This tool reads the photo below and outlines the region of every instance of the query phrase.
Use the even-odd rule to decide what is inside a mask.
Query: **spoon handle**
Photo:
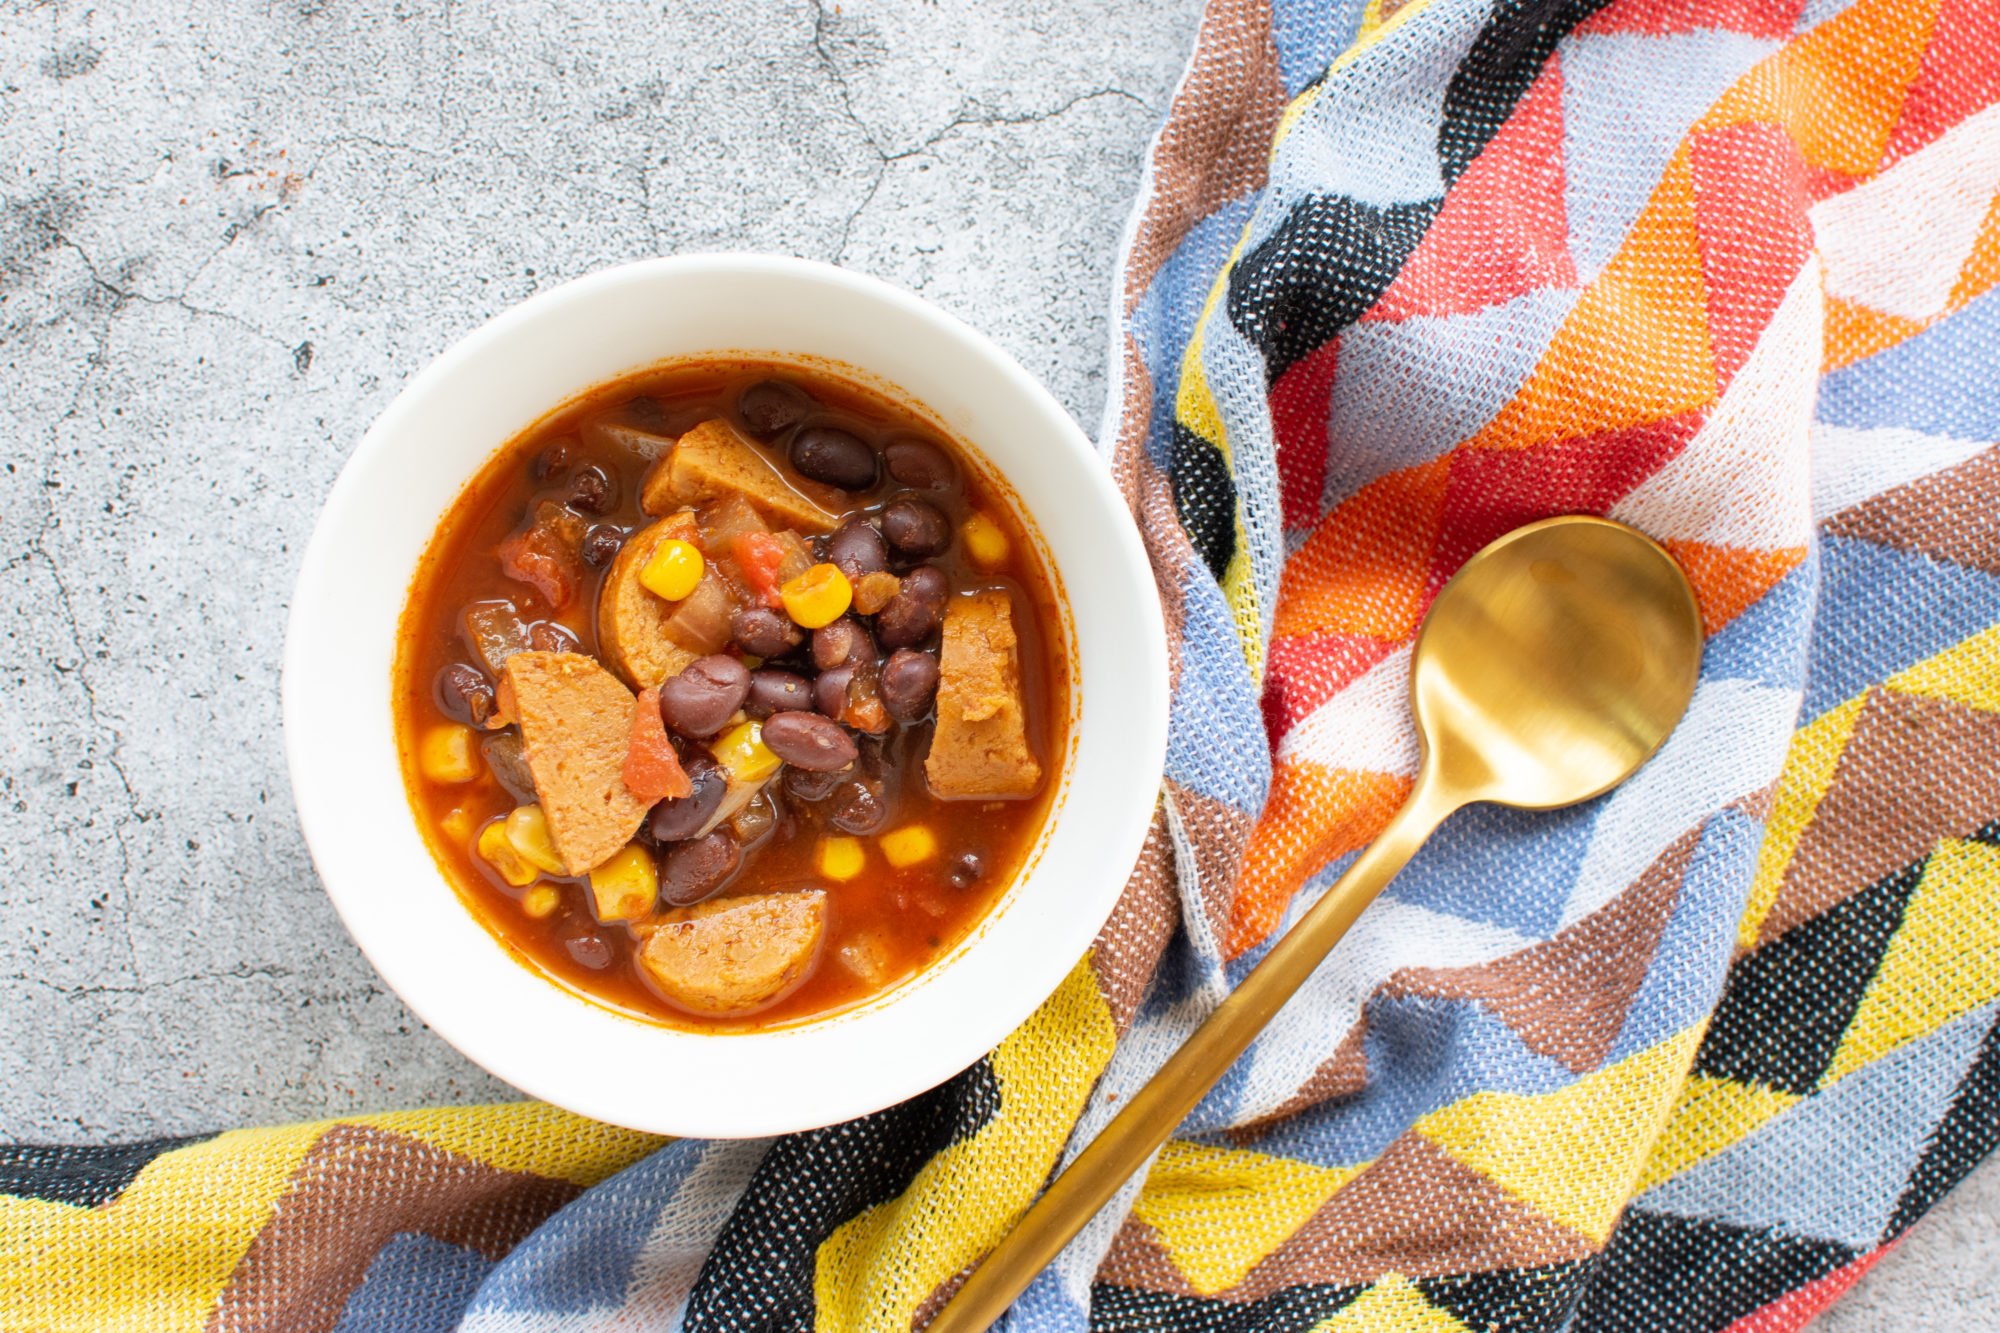
[[[1462,802],[1445,794],[1426,763],[1406,801],[1379,836],[1231,992],[1193,1034],[1053,1182],[927,1327],[927,1333],[971,1333],[988,1328],[1173,1131],[1305,980],[1446,815]]]

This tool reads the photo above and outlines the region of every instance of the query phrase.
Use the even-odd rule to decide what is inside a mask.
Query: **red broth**
[[[680,1028],[737,1032],[797,1023],[842,1011],[917,974],[975,928],[1021,871],[1049,814],[1067,747],[1071,675],[1058,589],[1004,486],[924,413],[822,367],[737,360],[675,362],[602,386],[550,415],[500,449],[450,507],[414,576],[401,624],[393,685],[395,721],[408,796],[438,864],[474,916],[525,963],[574,992],[629,1015]],[[848,776],[810,773],[788,764],[764,790],[768,807],[743,821],[739,867],[708,899],[824,889],[825,930],[803,976],[775,999],[723,1014],[678,1003],[639,960],[646,931],[673,912],[666,900],[634,921],[599,921],[587,876],[542,872],[530,883],[513,882],[479,849],[489,827],[538,796],[515,763],[485,753],[517,732],[505,715],[472,718],[469,706],[505,704],[496,675],[468,635],[467,607],[511,602],[509,630],[529,647],[601,657],[596,610],[613,549],[657,520],[640,508],[645,481],[676,437],[718,418],[748,437],[794,490],[836,515],[865,515],[874,527],[897,498],[920,495],[949,521],[950,548],[924,561],[890,557],[892,571],[929,563],[944,574],[955,597],[973,590],[1004,590],[1012,611],[1027,742],[1042,770],[1033,791],[1006,799],[944,798],[934,793],[925,771],[936,714],[889,722],[879,735],[845,724],[858,753]],[[925,441],[948,457],[957,476],[943,490],[908,487],[879,465],[875,483],[849,492],[800,475],[787,444],[811,426],[835,426],[879,451],[896,442]],[[509,574],[502,552],[518,550],[541,516],[546,531],[578,537],[570,595]],[[801,426],[760,439],[741,409],[746,389],[774,380],[803,390],[813,401]],[[424,747],[471,722],[470,780],[440,781]],[[882,836],[915,827],[928,831],[936,850],[912,865],[891,865]],[[859,843],[863,869],[846,880],[826,874],[828,839]],[[798,648],[754,665],[816,678],[809,635]],[[964,525],[977,514],[992,522],[1007,554],[996,563],[991,535],[972,556]],[[659,867],[680,843],[651,838],[651,814],[632,841]],[[687,764],[705,762],[702,742],[679,736],[673,744]],[[747,604],[759,600],[745,578],[735,586]],[[921,463],[935,455],[904,449],[896,457]],[[911,651],[937,653],[936,631]],[[884,718],[863,708],[860,720],[880,725]],[[886,610],[858,621],[873,630]],[[721,652],[746,660],[734,643]]]

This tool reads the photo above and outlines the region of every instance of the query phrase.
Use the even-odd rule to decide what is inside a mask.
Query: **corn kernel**
[[[657,868],[651,852],[636,844],[630,844],[592,870],[588,877],[593,896],[596,918],[603,922],[630,920],[642,917],[652,910],[658,894]]]
[[[477,841],[477,850],[480,856],[495,869],[507,884],[518,887],[533,883],[539,876],[537,869],[523,858],[513,845],[507,834],[504,821],[497,820],[488,824],[482,830]]]
[[[554,845],[544,811],[537,803],[518,807],[506,817],[505,826],[507,838],[517,853],[530,864],[547,873],[559,875],[565,873],[565,866]]]
[[[985,570],[992,570],[1006,563],[1010,554],[1010,542],[1004,530],[988,515],[976,512],[961,525],[960,534],[964,550],[974,564]]]
[[[462,806],[453,808],[439,820],[439,828],[451,842],[460,846],[466,845],[478,817],[468,808]]]
[[[732,780],[744,783],[759,783],[770,777],[783,763],[762,741],[760,722],[746,720],[725,732],[710,746],[712,755],[730,774]]]
[[[705,560],[699,548],[685,540],[671,539],[659,543],[639,575],[640,584],[667,601],[680,601],[691,595],[702,579],[705,567]]]
[[[930,859],[937,854],[937,841],[931,830],[926,825],[911,825],[880,836],[878,841],[885,858],[896,868],[906,868]]]
[[[852,603],[853,589],[845,574],[832,564],[817,564],[780,586],[779,591],[785,610],[793,621],[804,628],[815,629],[830,624],[844,614]]]
[[[531,888],[521,899],[521,908],[530,918],[541,919],[551,916],[560,904],[560,891],[554,884],[542,883]]]
[[[816,850],[816,866],[820,874],[829,879],[837,881],[851,880],[862,871],[865,861],[865,852],[858,838],[841,836],[828,836],[821,839]]]
[[[480,773],[481,763],[472,729],[461,725],[449,723],[430,728],[421,737],[418,748],[418,767],[426,778],[437,783],[460,784],[473,780]]]

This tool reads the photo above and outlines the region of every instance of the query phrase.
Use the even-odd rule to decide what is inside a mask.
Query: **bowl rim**
[[[595,1119],[646,1130],[713,1137],[754,1137],[848,1120],[924,1092],[977,1061],[1024,1020],[1077,968],[1118,900],[1153,819],[1167,747],[1168,679],[1164,615],[1140,534],[1100,455],[1053,396],[1006,352],[957,317],[889,283],[824,263],[772,255],[724,253],[651,258],[602,270],[539,293],[475,327],[419,370],[375,419],[339,471],[302,557],[287,618],[281,685],[287,762],[301,829],[323,885],[348,930],[383,980],[418,1017],[472,1061],[525,1092]],[[1016,497],[1057,579],[1072,648],[1072,747],[1032,862],[1009,891],[956,947],[914,977],[858,1007],[823,1019],[756,1033],[695,1033],[630,1018],[571,991],[512,954],[462,903],[420,836],[397,767],[395,798],[423,850],[420,873],[435,881],[459,914],[541,999],[502,982],[499,1006],[528,1005],[553,1026],[519,1042],[491,1031],[476,1002],[456,1002],[384,934],[383,914],[355,878],[351,858],[335,852],[340,792],[314,744],[330,724],[313,712],[328,664],[311,658],[325,621],[350,611],[338,595],[338,564],[381,467],[424,406],[502,346],[632,289],[716,278],[813,284],[835,300],[871,305],[970,356],[1001,392],[1032,411],[1070,482],[1085,488],[1084,505],[1118,517],[1094,538],[1115,552],[1115,580],[1152,594],[1122,599],[1131,620],[1120,684],[1118,762],[1083,766],[1090,668],[1073,626],[1078,571],[1060,565],[1044,519]],[[1083,767],[1114,788],[1094,795],[1093,847],[1125,867],[1114,884],[1087,886],[1070,918],[1048,922],[1064,945],[1047,958],[1023,960],[992,1003],[955,1012],[940,1048],[906,1050],[866,1078],[835,1080],[806,1100],[725,1088],[707,1110],[637,1104],[620,1086],[579,1086],[552,1078],[546,1047],[561,1018],[586,1010],[638,1034],[630,1045],[672,1047],[688,1042],[790,1048],[768,1059],[720,1055],[723,1067],[812,1059],[828,1033],[876,1028],[858,1047],[895,1037],[898,1027],[880,1016],[923,1009],[943,979],[969,974],[960,960],[977,956],[1029,882],[1049,871],[1048,852]],[[445,509],[509,437],[503,434],[452,485]],[[402,571],[388,621],[399,623],[415,567]],[[360,686],[389,712],[390,681]],[[594,384],[658,363],[643,358]],[[715,347],[713,355],[759,355],[757,349]],[[944,420],[946,414],[912,390],[902,392]],[[427,549],[442,509],[422,532],[418,550]],[[903,1027],[941,1035],[937,1019]],[[857,1039],[832,1042],[852,1055]],[[1017,479],[991,464],[1011,488]],[[825,354],[793,352],[800,361]]]

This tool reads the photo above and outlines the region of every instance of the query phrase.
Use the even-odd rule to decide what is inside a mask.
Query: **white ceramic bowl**
[[[818,263],[748,254],[647,260],[594,275],[539,295],[488,322],[426,367],[375,422],[336,481],[305,556],[290,613],[282,685],[288,760],[301,823],[319,873],[348,929],[386,981],[422,1019],[475,1062],[530,1094],[596,1119],[657,1132],[708,1137],[758,1136],[820,1126],[871,1112],[930,1088],[976,1061],[1047,998],[1090,946],[1135,863],[1154,804],[1166,740],[1167,672],[1160,606],[1139,538],[1105,469],[1069,416],[1013,359],[957,319],[888,284]],[[1015,487],[1066,593],[1074,658],[1071,739],[1052,816],[1031,865],[980,928],[918,978],[837,1016],[771,1032],[732,1036],[673,1030],[627,1017],[574,996],[513,958],[468,912],[428,852],[406,799],[392,727],[390,685],[396,631],[412,574],[437,523],[467,481],[507,439],[581,391],[666,359],[709,352],[822,357],[866,370],[923,403]]]

